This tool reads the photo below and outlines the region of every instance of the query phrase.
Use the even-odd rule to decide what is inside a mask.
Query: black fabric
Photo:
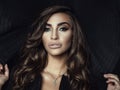
[[[96,72],[103,72],[107,73],[108,72],[112,72],[116,66],[117,62],[119,61],[120,55],[120,1],[118,0],[83,0],[77,0],[75,1],[71,1],[71,6],[75,11],[77,15],[80,20],[81,25],[83,29],[86,34],[87,39],[89,44],[92,55],[92,66],[95,67],[94,70]]]
[[[31,31],[29,27],[30,27],[33,22],[43,9],[47,7],[52,5],[61,3],[62,5],[64,2],[64,0],[55,0],[51,1],[47,0],[43,0],[42,2],[39,0],[34,1],[32,0],[14,0],[0,0],[0,62],[3,63],[7,63],[20,49],[23,44],[27,33]]]
[[[26,90],[41,90],[41,88],[40,88],[42,84],[39,82],[42,81],[42,78],[39,74],[38,76],[36,76],[35,80],[28,85],[25,89]],[[68,77],[63,75],[61,80],[59,90],[71,90],[70,87],[69,80],[68,82]],[[12,76],[8,83],[4,86],[2,90],[12,90],[13,83]]]
[[[75,11],[76,12],[81,24],[83,31],[84,29],[89,46],[91,54],[91,58],[90,69],[89,67],[91,74],[91,85],[94,89],[95,90],[106,90],[106,86],[107,86],[105,82],[106,81],[103,76],[104,73],[107,73],[120,74],[120,0],[74,0],[76,1],[71,1],[71,3],[70,5]]]
[[[60,85],[60,90],[71,90],[70,85],[70,83],[67,76],[63,75]]]

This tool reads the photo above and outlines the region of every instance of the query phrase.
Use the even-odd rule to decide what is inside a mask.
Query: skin
[[[55,87],[52,82],[57,76],[58,78],[58,74],[63,74],[66,70],[67,69],[65,64],[66,58],[66,53],[70,47],[71,46],[72,32],[71,27],[72,29],[71,21],[68,15],[63,13],[55,13],[57,14],[53,14],[49,19],[46,25],[46,27],[42,37],[43,44],[45,49],[48,53],[48,64],[46,68],[44,69],[48,71],[46,73],[46,71],[42,73],[43,79],[43,85],[42,90],[59,90],[60,80],[61,82],[61,78],[60,76],[57,80],[57,84]]]
[[[106,83],[108,84],[107,89],[108,90],[120,90],[120,81],[117,75],[113,74],[104,74],[104,76],[107,80]]]
[[[0,90],[2,89],[2,87],[7,80],[8,80],[9,76],[9,71],[7,63],[4,67],[3,65],[1,63],[0,65]],[[3,67],[5,70],[4,74],[3,72],[2,74]]]
[[[44,32],[42,37],[43,43],[45,48],[48,53],[48,56],[57,56],[57,55],[59,56],[66,52],[70,46],[71,44],[72,33],[71,26],[72,28],[71,22],[69,16],[63,13],[58,13],[53,15],[52,15],[48,21],[46,26],[46,30]]]

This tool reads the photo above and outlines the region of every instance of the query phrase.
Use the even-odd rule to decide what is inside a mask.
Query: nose
[[[57,38],[58,40],[58,35],[57,31],[52,31],[51,38],[52,39],[56,40]]]

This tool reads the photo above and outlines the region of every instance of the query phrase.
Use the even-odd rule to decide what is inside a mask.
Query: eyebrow
[[[65,24],[70,25],[68,26],[72,26],[67,22],[62,22],[57,25],[59,26]]]
[[[70,26],[72,26],[67,22],[62,22],[57,25],[58,26],[62,26],[60,25],[66,24]],[[47,24],[45,25],[50,26],[52,25],[47,23]]]

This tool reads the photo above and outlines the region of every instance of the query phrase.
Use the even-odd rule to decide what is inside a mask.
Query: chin
[[[51,56],[61,56],[63,54],[61,53],[50,53]]]
[[[54,56],[61,56],[66,53],[63,52],[61,51],[56,51],[54,52],[50,52],[49,55]]]

